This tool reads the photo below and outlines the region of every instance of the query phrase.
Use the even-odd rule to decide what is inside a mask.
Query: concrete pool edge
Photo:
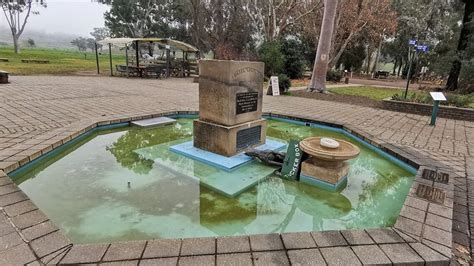
[[[339,124],[279,114],[265,113],[266,117],[294,119],[299,121],[340,128],[381,149],[395,157],[419,169],[394,228],[363,230],[354,230],[292,233],[267,235],[257,235],[234,238],[248,243],[248,248],[227,252],[220,251],[219,244],[224,245],[229,238],[206,238],[175,240],[132,241],[119,243],[105,244],[75,245],[53,224],[47,218],[10,179],[6,174],[62,146],[101,126],[110,125],[159,116],[195,116],[198,112],[170,112],[144,116],[128,117],[99,121],[85,121],[74,124],[58,137],[50,139],[51,144],[40,150],[32,150],[29,155],[0,170],[0,205],[2,214],[23,239],[25,245],[18,245],[31,249],[36,257],[30,261],[40,260],[44,263],[91,263],[109,261],[133,260],[164,257],[193,259],[193,255],[207,255],[214,256],[214,262],[222,254],[230,254],[249,255],[252,260],[276,256],[284,260],[301,258],[310,251],[329,262],[335,258],[336,253],[349,264],[356,262],[369,263],[374,261],[374,254],[378,255],[381,263],[386,262],[390,263],[415,262],[430,264],[435,263],[448,264],[451,256],[452,229],[442,230],[435,220],[452,219],[453,213],[453,185],[451,179],[447,185],[439,184],[430,184],[447,192],[447,198],[443,206],[416,197],[416,186],[427,183],[421,176],[422,170],[426,167],[434,166],[432,162],[419,155],[414,155],[393,145],[374,138],[359,129],[352,129]],[[179,241],[179,252],[174,251],[168,254],[158,254],[153,247],[176,245]],[[363,253],[362,249],[373,251]],[[128,249],[127,255],[121,254]],[[201,257],[194,259],[205,259]]]

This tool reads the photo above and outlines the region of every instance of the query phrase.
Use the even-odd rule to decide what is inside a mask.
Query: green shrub
[[[467,108],[471,107],[472,103],[474,103],[474,94],[460,95],[462,94],[447,94],[447,101],[440,102],[442,105],[453,106],[458,107]],[[406,100],[404,97],[404,93],[396,94],[390,99],[397,101],[412,102],[416,103],[431,104],[433,103],[431,96],[429,94],[419,93],[408,93]]]
[[[284,57],[284,68],[283,73],[285,73],[289,78],[293,79],[297,79],[302,77],[304,72],[305,64],[303,52],[302,43],[295,39],[286,39],[281,42],[281,51]]]
[[[340,82],[340,81],[342,78],[342,72],[335,70],[331,70],[333,69],[327,71],[326,79],[327,81]]]
[[[275,41],[273,42],[266,42],[261,45],[259,52],[261,60],[265,63],[265,75],[270,76],[275,75],[282,72],[284,67],[284,57],[281,51],[281,46],[279,42]]]
[[[279,84],[280,94],[284,94],[288,92],[290,87],[291,87],[291,82],[290,78],[286,75],[284,74],[280,74],[279,76],[278,74]]]

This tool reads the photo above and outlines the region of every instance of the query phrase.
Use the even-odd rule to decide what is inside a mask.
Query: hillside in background
[[[78,49],[71,45],[71,41],[80,36],[72,33],[70,34],[56,33],[49,33],[40,31],[30,30],[29,31],[27,27],[20,39],[23,48],[25,46],[24,42],[30,38],[34,40],[37,47],[46,48],[74,49]],[[0,45],[12,45],[12,39],[9,28],[4,26],[0,26]]]

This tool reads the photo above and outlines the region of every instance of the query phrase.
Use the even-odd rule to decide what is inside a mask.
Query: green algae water
[[[226,197],[200,184],[198,179],[192,178],[180,171],[165,166],[166,162],[178,165],[198,178],[213,173],[215,168],[165,150],[154,160],[147,159],[135,152],[144,148],[192,139],[192,119],[178,119],[177,124],[151,129],[128,127],[101,131],[93,134],[33,167],[18,171],[12,176],[22,189],[48,217],[68,235],[74,243],[91,243],[146,239],[227,236],[254,234],[386,227],[394,225],[415,175],[406,167],[402,167],[342,133],[320,128],[310,127],[269,119],[267,136],[285,141],[313,136],[324,136],[348,140],[362,148],[359,158],[350,161],[351,165],[347,187],[339,193],[332,193],[294,181],[287,181],[271,175],[253,187],[233,198]],[[246,166],[258,172],[269,171],[268,167],[253,162]]]

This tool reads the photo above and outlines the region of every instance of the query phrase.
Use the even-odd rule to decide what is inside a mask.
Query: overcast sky
[[[104,27],[104,20],[103,16],[104,12],[108,10],[107,6],[93,2],[90,0],[47,0],[48,8],[40,8],[40,15],[31,15],[27,28],[31,30],[35,30],[44,31],[50,33],[66,33],[83,36],[87,37],[94,27]],[[5,25],[5,19],[1,13],[1,23]]]

